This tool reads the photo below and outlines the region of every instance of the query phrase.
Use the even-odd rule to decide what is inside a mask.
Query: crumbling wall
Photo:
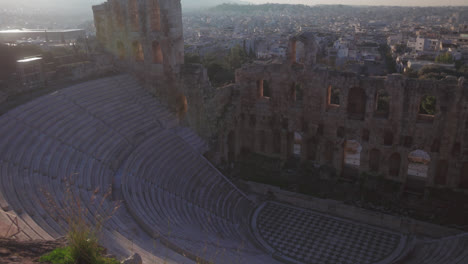
[[[238,157],[245,150],[286,159],[296,156],[302,160],[310,160],[319,165],[330,165],[336,169],[337,174],[345,178],[357,179],[362,172],[368,172],[403,183],[406,188],[444,187],[459,188],[467,188],[468,146],[467,97],[468,85],[461,79],[450,78],[440,81],[410,79],[398,74],[381,77],[365,77],[351,73],[334,71],[288,61],[281,64],[254,64],[246,66],[237,72],[237,84],[240,90],[240,101],[236,115],[240,121],[238,126],[226,127],[223,142],[233,141],[227,137],[228,131],[235,134],[235,156]],[[408,157],[415,149],[425,153],[431,158],[427,165],[427,175],[412,172]],[[360,155],[359,162],[346,162],[345,157],[347,142],[359,142]],[[421,102],[427,96],[435,96],[435,113],[431,115],[422,113]],[[268,98],[261,93],[262,83],[269,83]],[[299,83],[301,88],[302,98],[298,99],[294,88]],[[302,136],[298,147],[298,134]],[[229,159],[225,153],[224,158]]]
[[[175,111],[181,108],[180,95],[177,85],[179,67],[184,61],[182,18],[180,1],[168,0],[110,0],[104,4],[93,7],[98,39],[105,50],[114,56],[115,64],[122,68],[131,71],[141,79],[149,90],[164,100]]]

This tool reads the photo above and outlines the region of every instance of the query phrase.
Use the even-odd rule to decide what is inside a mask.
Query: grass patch
[[[91,262],[85,262],[75,261],[76,257],[74,255],[76,253],[72,247],[68,246],[63,248],[58,248],[50,253],[43,256],[38,261],[55,264],[74,264],[78,263],[101,264],[121,264],[117,259],[104,257],[99,255]],[[100,253],[102,255],[102,249]],[[93,243],[90,243],[90,247],[91,245]]]

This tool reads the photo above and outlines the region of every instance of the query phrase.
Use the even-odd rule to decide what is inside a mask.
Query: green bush
[[[71,256],[71,251],[69,247],[64,247],[66,248],[58,248],[53,251],[50,253],[43,256],[38,260],[41,262],[48,262],[54,264],[73,264],[74,262],[73,258]]]
[[[100,256],[97,257],[94,261],[95,262],[80,262],[73,257],[72,247],[68,246],[63,248],[58,248],[48,254],[47,254],[43,256],[38,260],[41,262],[45,262],[55,264],[75,264],[79,263],[94,264],[119,264],[121,263],[117,260],[113,258],[108,258]]]
[[[437,56],[435,60],[438,63],[452,64],[454,62],[453,58],[451,54],[447,52],[448,53],[444,53]]]

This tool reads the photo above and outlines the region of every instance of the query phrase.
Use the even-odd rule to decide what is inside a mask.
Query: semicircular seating
[[[249,214],[253,211],[254,207],[247,197],[211,165],[195,150],[187,146],[183,139],[170,131],[162,130],[152,136],[138,147],[127,160],[122,171],[122,186],[126,204],[133,216],[137,219],[147,232],[154,234],[166,239],[187,254],[193,253],[207,260],[220,260],[215,263],[228,259],[239,261],[243,263],[259,263],[264,256],[255,247],[251,242],[249,227]]]
[[[461,264],[468,263],[468,234],[463,234],[441,239],[429,240],[415,240],[412,245],[399,260],[394,263],[397,264]]]
[[[123,75],[80,84],[42,97],[16,108],[0,117],[0,220],[12,222],[18,219],[20,232],[13,237],[20,239],[54,239],[66,234],[67,224],[65,213],[77,204],[67,202],[69,195],[80,199],[80,204],[90,213],[86,215],[89,222],[93,223],[116,205],[109,197],[100,205],[100,201],[108,189],[112,188],[113,194],[117,193],[115,181],[117,171],[137,147],[159,131],[177,127],[177,119],[162,106],[130,76]],[[191,263],[189,259],[168,249],[160,240],[146,233],[124,206],[106,224],[102,230],[102,243],[114,254],[125,257],[136,251],[148,262],[183,263]]]

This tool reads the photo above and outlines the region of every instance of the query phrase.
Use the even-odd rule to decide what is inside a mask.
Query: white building
[[[438,51],[440,47],[440,40],[436,39],[420,38],[419,36],[416,40],[416,47],[415,47],[417,51],[425,52]]]

